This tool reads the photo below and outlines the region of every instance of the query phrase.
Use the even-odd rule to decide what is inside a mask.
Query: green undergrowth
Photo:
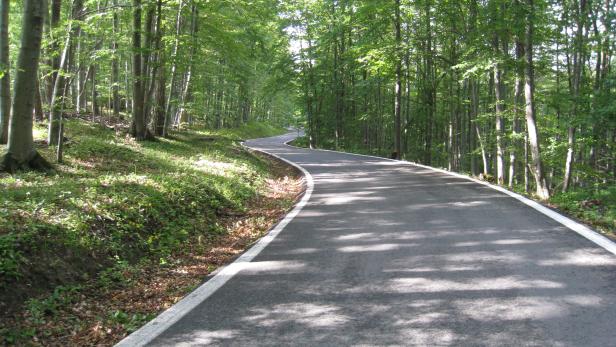
[[[549,201],[560,209],[577,218],[590,224],[596,228],[614,238],[616,238],[616,186],[610,186],[606,185],[605,187],[597,187],[597,189],[578,190],[565,193],[556,193]]]
[[[226,215],[244,211],[247,202],[257,194],[270,174],[268,162],[243,149],[237,140],[246,138],[269,136],[284,133],[284,129],[253,122],[240,128],[214,131],[204,130],[190,130],[174,133],[170,138],[147,142],[136,142],[103,126],[82,121],[67,121],[64,165],[55,165],[56,171],[50,174],[27,172],[12,175],[0,174],[0,311],[6,311],[17,303],[60,286],[71,285],[98,275],[103,282],[108,276],[108,269],[125,262],[134,263],[148,259],[164,262],[166,258],[193,237],[214,237],[224,231],[218,220]],[[42,146],[39,150],[48,160],[53,161],[53,150]],[[44,126],[37,126],[35,133],[37,137],[45,136]]]
[[[549,199],[548,204],[585,223],[590,225],[611,238],[616,239],[616,186],[605,184],[605,185],[597,187],[572,191],[565,193],[557,192]],[[305,136],[294,140],[291,144],[296,146],[305,148],[309,147],[308,140]],[[379,156],[379,153],[372,153],[363,149],[339,149],[342,151],[351,153],[375,155]],[[518,193],[526,196],[522,186],[513,189]],[[333,143],[325,143],[322,147],[328,149],[334,149]]]

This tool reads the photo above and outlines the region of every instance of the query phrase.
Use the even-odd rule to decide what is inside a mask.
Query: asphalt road
[[[275,154],[300,165],[310,172],[314,179],[314,190],[308,204],[252,262],[207,299],[151,342],[154,346],[238,345],[291,345],[552,346],[616,346],[616,257],[570,230],[514,199],[483,185],[427,169],[379,159],[347,154],[292,148],[282,144],[293,135],[249,141],[248,146]]]

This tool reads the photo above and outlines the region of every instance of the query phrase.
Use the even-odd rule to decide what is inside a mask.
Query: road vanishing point
[[[295,148],[284,144],[296,136],[292,134],[248,141],[245,146],[269,153],[296,164],[308,172],[309,190],[300,204],[268,235],[241,257],[209,278],[205,284],[169,310],[121,342],[118,346],[283,345],[312,345],[497,346],[616,346],[616,255],[526,204],[486,185],[440,171],[385,159],[334,152]]]

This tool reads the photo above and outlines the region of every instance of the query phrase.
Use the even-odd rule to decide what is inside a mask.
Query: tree
[[[400,0],[395,0],[395,40],[396,70],[395,93],[395,134],[394,156],[396,160],[401,158],[401,109],[402,89],[401,85],[402,73],[401,34],[400,2]]]
[[[10,76],[9,69],[10,65],[9,58],[9,39],[8,32],[10,4],[8,0],[0,0],[0,77],[0,144],[6,144],[8,139],[8,130],[11,104],[10,83]]]
[[[73,54],[74,50],[71,49],[72,40],[77,33],[79,29],[78,25],[74,24],[73,21],[78,19],[83,9],[83,0],[73,0],[72,9],[71,21],[69,21],[68,30],[63,48],[59,57],[59,61],[54,74],[55,78],[51,89],[52,91],[50,103],[51,108],[50,112],[48,132],[48,145],[57,145],[61,143],[62,139],[61,133],[62,123],[62,112],[64,108],[65,100],[65,89],[68,62],[73,60]]]
[[[51,166],[39,155],[34,146],[32,131],[32,114],[33,110],[38,66],[40,56],[42,35],[47,9],[47,0],[25,0],[24,2],[21,43],[17,65],[14,88],[15,93],[9,126],[8,145],[7,151],[2,160],[2,170],[12,172],[23,169],[47,170]]]
[[[525,73],[525,88],[526,110],[526,119],[528,135],[532,158],[533,172],[535,178],[536,188],[536,195],[541,199],[548,199],[550,195],[544,175],[542,166],[539,136],[537,129],[536,122],[534,98],[535,81],[534,76],[533,47],[535,11],[534,6],[534,0],[526,0],[527,7],[525,45],[525,56],[526,60]]]
[[[132,136],[138,140],[146,140],[147,130],[145,122],[143,90],[142,60],[141,33],[141,18],[142,14],[141,5],[141,0],[133,0],[133,84],[133,103],[131,131]]]

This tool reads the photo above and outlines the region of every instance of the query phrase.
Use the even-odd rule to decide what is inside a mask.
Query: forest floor
[[[515,186],[513,191],[544,204],[551,208],[556,210],[592,227],[596,230],[612,240],[616,241],[616,185],[606,185],[605,186],[573,190],[567,193],[557,192],[547,201],[539,201],[533,196],[524,192],[523,186]],[[300,147],[308,148],[308,143],[306,137],[300,137],[290,144]],[[360,151],[347,151],[351,153],[375,155],[372,153],[368,153]],[[343,148],[338,150],[345,151]]]
[[[0,300],[0,345],[112,345],[172,305],[203,282],[206,276],[218,267],[229,262],[255,242],[292,207],[304,189],[302,177],[294,168],[265,156],[249,152],[240,145],[240,139],[270,136],[283,133],[283,129],[255,123],[240,128],[216,131],[188,130],[171,134],[171,138],[138,143],[106,126],[80,120],[69,120],[66,126],[67,141],[64,164],[56,164],[53,174],[23,173],[15,175],[0,175]],[[39,149],[43,156],[52,161],[53,151],[41,145]],[[37,138],[41,140],[46,132],[44,126],[36,126]]]

